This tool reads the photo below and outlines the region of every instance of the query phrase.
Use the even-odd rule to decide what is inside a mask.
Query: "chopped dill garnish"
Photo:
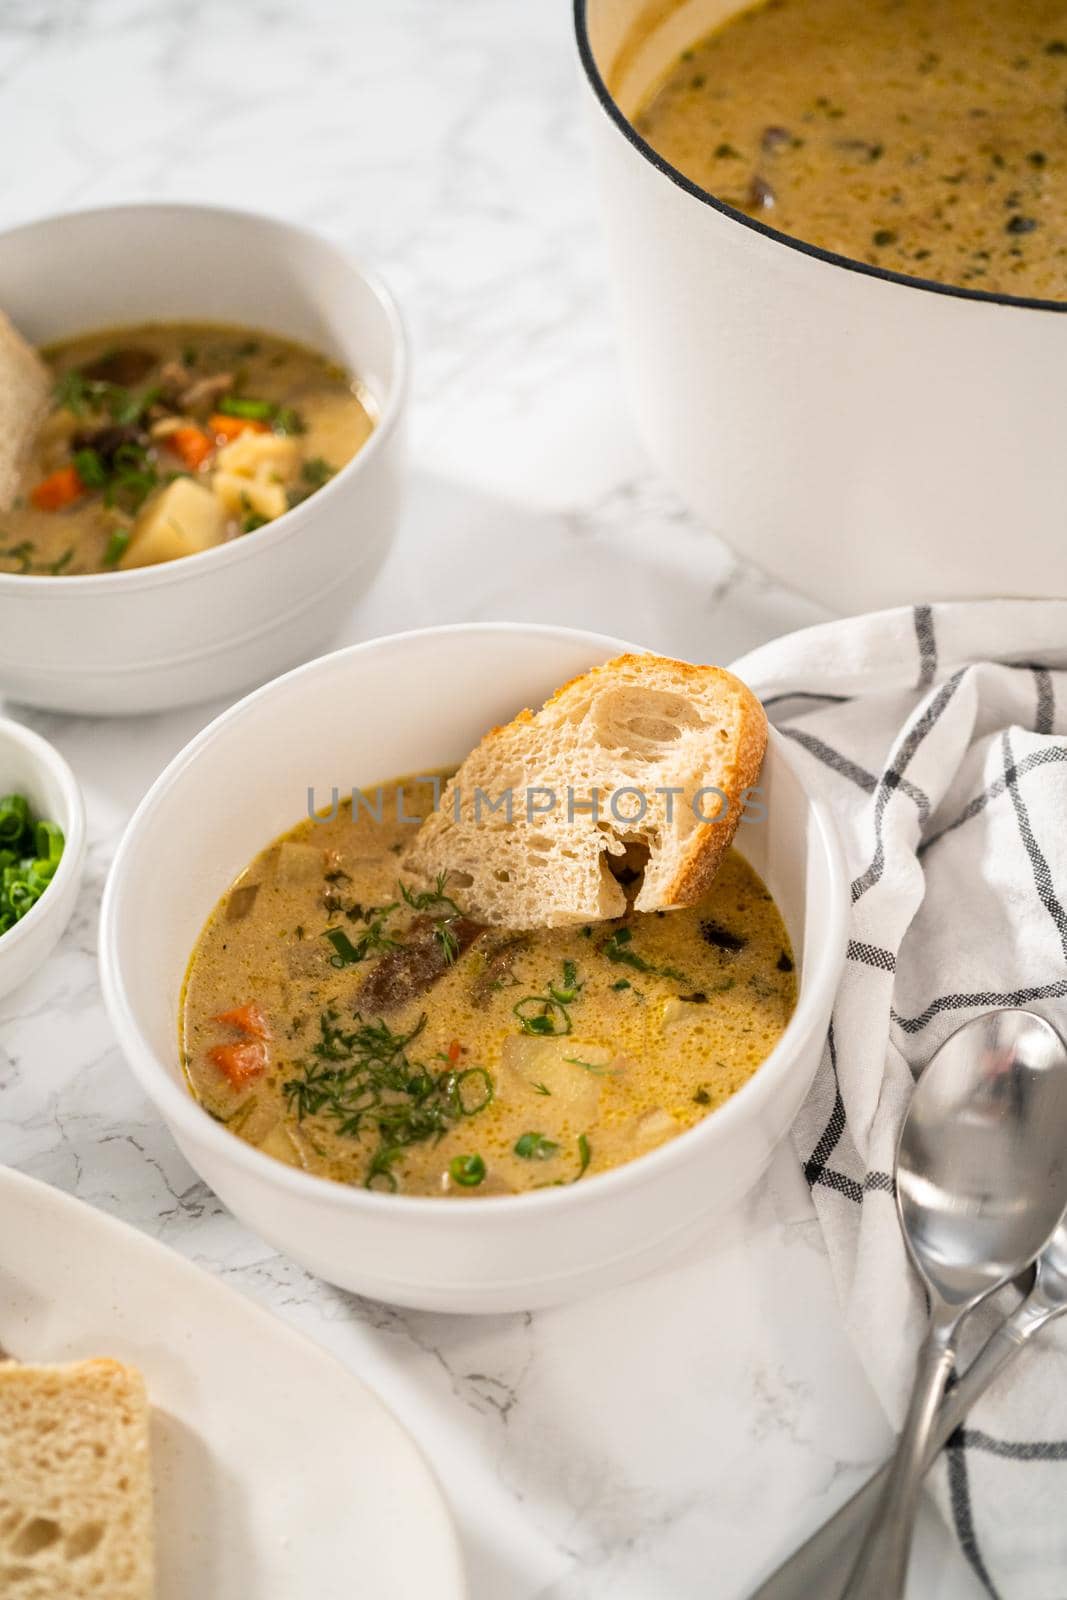
[[[463,1118],[475,1115],[492,1103],[495,1088],[490,1074],[482,1067],[436,1071],[410,1058],[409,1047],[425,1028],[425,1013],[408,1033],[395,1033],[384,1021],[366,1022],[357,1014],[352,1028],[343,1025],[337,1013],[329,1009],[320,1015],[320,1035],[308,1058],[299,1064],[299,1073],[282,1086],[289,1107],[301,1122],[309,1117],[324,1117],[334,1124],[337,1134],[356,1139],[376,1132],[378,1143],[370,1156],[365,1178],[366,1187],[399,1188],[393,1166],[408,1146],[430,1140],[438,1140]]]

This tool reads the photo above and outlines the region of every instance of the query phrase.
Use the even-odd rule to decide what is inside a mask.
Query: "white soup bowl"
[[[378,411],[377,427],[362,449],[325,486],[263,529],[196,555],[140,569],[67,577],[0,574],[0,693],[50,709],[108,714],[153,711],[240,691],[310,655],[337,631],[384,558],[396,526],[402,469],[402,422],[407,388],[406,337],[397,309],[385,288],[321,237],[289,223],[233,210],[170,204],[124,206],[57,216],[0,234],[0,303],[23,335],[38,345],[97,330],[149,322],[200,321],[236,324],[293,339],[333,358],[360,378]]]
[[[120,846],[104,896],[100,945],[104,996],[123,1051],[193,1167],[249,1227],[314,1273],[345,1288],[395,1303],[449,1311],[506,1311],[566,1301],[649,1270],[678,1251],[752,1187],[796,1115],[819,1062],[843,959],[848,887],[833,826],[824,804],[807,791],[783,741],[772,734],[761,782],[767,819],[740,827],[737,845],[772,889],[798,957],[799,1005],[776,1049],[737,1094],[694,1128],[628,1165],[564,1188],[466,1201],[384,1194],[335,1183],[285,1166],[231,1135],[193,1100],[182,1078],[177,1017],[184,975],[194,943],[218,898],[260,849],[307,814],[309,787],[323,805],[332,789],[371,788],[384,778],[457,764],[488,728],[543,700],[562,683],[628,647],[618,640],[561,628],[489,623],[441,628],[383,638],[318,659],[254,693],[208,726],[167,768],[140,805]]]

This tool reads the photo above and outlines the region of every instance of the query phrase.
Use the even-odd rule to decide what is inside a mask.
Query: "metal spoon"
[[[1032,1289],[983,1346],[957,1384],[942,1398],[925,1456],[923,1473],[929,1470],[944,1445],[998,1375],[1041,1328],[1067,1310],[1067,1219],[1062,1220],[1038,1259]],[[766,1580],[750,1600],[804,1600],[816,1592],[826,1600],[837,1600],[846,1584],[864,1530],[886,1484],[891,1464],[887,1462]]]
[[[913,1395],[883,1494],[842,1600],[896,1600],[904,1591],[915,1516],[930,1436],[953,1361],[960,1322],[977,1304],[1017,1275],[1042,1250],[1067,1207],[1067,1046],[1046,1020],[1025,1010],[1004,1009],[971,1019],[943,1044],[920,1077],[902,1127],[896,1158],[896,1204],[907,1247],[930,1296],[930,1324],[918,1358]]]

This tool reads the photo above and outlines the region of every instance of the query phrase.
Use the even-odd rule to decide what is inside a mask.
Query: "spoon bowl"
[[[900,1137],[897,1159],[897,1205],[906,1242],[919,1271],[949,1305],[971,1303],[977,1291],[989,1292],[1015,1276],[1041,1249],[1061,1217],[1067,1197],[1067,1051],[1057,1031],[1040,1016],[1022,1009],[1004,1009],[973,1018],[946,1040],[919,1080]]]
[[[885,1490],[844,1593],[844,1600],[897,1600],[904,1592],[916,1508],[929,1445],[953,1361],[960,1322],[969,1311],[1030,1264],[1050,1239],[1067,1205],[1067,1047],[1056,1030],[1040,1016],[1022,1009],[1007,1008],[972,1018],[945,1041],[919,1079],[899,1137],[896,1166],[897,1208],[906,1244],[930,1297],[929,1327],[919,1355],[913,1393]]]

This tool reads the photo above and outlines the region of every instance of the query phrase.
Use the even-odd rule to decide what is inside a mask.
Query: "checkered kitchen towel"
[[[915,1075],[950,1032],[979,1011],[1005,1004],[1030,1006],[1067,1031],[1067,602],[999,601],[912,607],[809,629],[757,650],[736,664],[833,808],[842,836],[853,886],[847,966],[821,1068],[794,1130],[850,1331],[876,1392],[895,1426],[901,1423],[924,1318],[922,1295],[908,1266],[896,1219],[891,1177],[895,1141]],[[972,1568],[990,1595],[1006,1600],[1064,1600],[1067,1595],[1067,1318],[1044,1331],[993,1388],[942,1458],[930,1482]],[[997,1319],[989,1306],[961,1351],[961,1364]],[[997,1303],[1008,1310],[1018,1296],[1007,1289]]]

